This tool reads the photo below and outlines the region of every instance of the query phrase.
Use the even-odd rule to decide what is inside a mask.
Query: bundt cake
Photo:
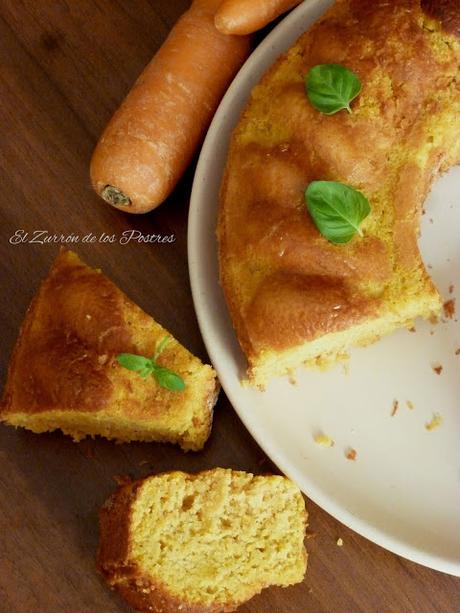
[[[218,225],[220,277],[237,336],[248,361],[248,379],[251,384],[263,387],[271,377],[291,372],[300,365],[327,365],[344,355],[351,346],[367,344],[400,327],[412,326],[415,317],[429,318],[440,311],[441,299],[423,264],[417,243],[422,205],[435,178],[460,160],[460,3],[456,0],[340,0],[280,58],[256,86],[232,137],[221,193],[221,205]],[[305,190],[315,181],[335,181],[364,193],[372,209],[351,241],[336,245],[320,233],[305,203]],[[305,89],[306,78],[313,67],[332,64],[342,66],[357,75],[362,87],[349,112],[322,113],[310,102]]]

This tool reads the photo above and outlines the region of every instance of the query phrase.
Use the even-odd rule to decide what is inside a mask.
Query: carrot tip
[[[110,185],[106,185],[101,192],[101,196],[105,201],[114,206],[129,206],[132,204],[130,198],[118,189]]]

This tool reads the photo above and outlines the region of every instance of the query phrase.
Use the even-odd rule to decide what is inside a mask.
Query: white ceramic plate
[[[251,56],[229,89],[216,114],[203,147],[194,181],[189,221],[189,268],[196,312],[207,349],[226,393],[247,428],[272,460],[299,485],[306,495],[343,523],[378,544],[413,561],[451,574],[460,575],[460,356],[454,353],[460,346],[460,324],[454,319],[434,325],[418,321],[415,333],[401,330],[369,347],[352,351],[347,373],[339,366],[327,372],[300,371],[296,387],[284,379],[274,381],[264,393],[240,387],[239,377],[245,367],[245,360],[237,342],[218,281],[217,245],[215,235],[218,206],[218,193],[230,135],[252,88],[274,60],[331,5],[330,0],[311,0],[301,5],[276,27]],[[455,168],[437,183],[427,202],[422,224],[421,250],[436,283],[445,298],[460,298],[460,168]],[[334,439],[335,447],[319,447],[312,438],[321,431]],[[443,417],[442,426],[428,432],[424,425],[431,420],[434,412]],[[357,458],[354,462],[344,458],[348,446],[357,450]],[[396,415],[391,416],[394,399],[400,402]],[[444,368],[439,376],[432,366],[439,363]]]

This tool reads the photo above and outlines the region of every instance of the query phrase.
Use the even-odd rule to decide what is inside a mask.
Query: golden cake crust
[[[430,316],[440,305],[439,296],[422,264],[417,243],[422,204],[436,176],[460,161],[460,88],[457,81],[460,58],[460,42],[448,32],[458,33],[460,6],[457,2],[438,1],[400,0],[373,3],[366,0],[339,0],[268,72],[253,92],[232,137],[222,188],[218,232],[221,281],[237,335],[251,369],[260,365],[267,354],[281,352],[331,333],[344,331],[391,312],[394,319],[405,303],[419,299],[423,305],[415,315]],[[347,245],[333,245],[320,235],[305,207],[304,192],[311,180],[337,180],[362,191],[370,200],[372,212],[363,224],[364,238],[357,236]],[[363,86],[360,96],[354,101],[352,114],[343,111],[329,117],[313,109],[305,94],[304,77],[312,66],[326,63],[342,64],[357,73]]]
[[[88,267],[72,252],[62,250],[28,310],[10,364],[0,415],[2,420],[13,425],[23,425],[35,431],[46,431],[46,418],[39,424],[40,417],[54,415],[56,422],[71,415],[82,418],[94,416],[104,417],[107,426],[99,432],[88,432],[64,421],[61,429],[78,440],[87,434],[98,434],[119,440],[160,440],[178,442],[186,449],[200,449],[208,437],[212,421],[212,409],[217,398],[218,388],[214,371],[185,349],[164,329],[136,305],[114,284],[99,271]],[[166,335],[171,339],[158,361],[183,377],[187,388],[178,394],[160,387],[152,377],[145,379],[119,365],[115,357],[121,352],[152,356],[156,345]],[[135,422],[146,429],[138,437],[123,430],[127,422]],[[149,423],[160,425],[159,431],[149,439]]]

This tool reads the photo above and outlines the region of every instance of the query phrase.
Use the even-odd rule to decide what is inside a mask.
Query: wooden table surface
[[[8,360],[26,309],[59,248],[53,244],[10,244],[9,239],[18,229],[63,234],[119,234],[133,228],[146,233],[175,234],[176,243],[168,245],[101,243],[75,246],[78,253],[91,265],[99,266],[133,299],[202,359],[207,358],[195,317],[188,278],[186,247],[187,214],[193,171],[192,167],[169,200],[152,214],[130,217],[105,205],[91,190],[88,175],[89,159],[100,132],[134,80],[166,36],[173,23],[189,4],[188,0],[39,0],[3,0],[0,5],[1,103],[0,107],[1,239],[1,369],[4,382]],[[114,475],[142,476],[170,469],[193,471],[217,466],[232,467],[258,473],[277,470],[253,441],[222,392],[218,403],[211,438],[202,454],[185,454],[173,446],[156,444],[119,445],[103,440],[90,440],[77,444],[57,433],[39,435],[0,426],[0,612],[11,613],[68,613],[128,611],[119,598],[108,590],[95,571],[99,507],[115,486]],[[350,531],[308,500],[312,537],[306,542],[311,556],[305,582],[289,589],[269,589],[241,608],[241,613],[366,612],[403,612],[432,613],[460,611],[460,580],[403,560]],[[335,543],[342,537],[343,548]]]

